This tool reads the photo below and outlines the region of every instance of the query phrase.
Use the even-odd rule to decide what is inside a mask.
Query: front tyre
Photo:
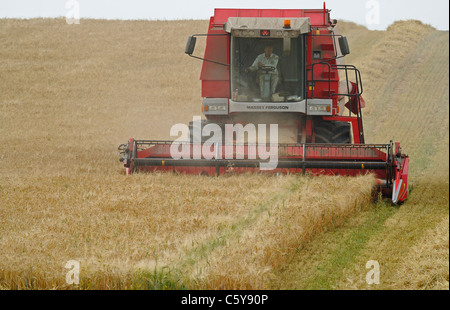
[[[339,121],[322,121],[316,123],[314,130],[315,130],[315,143],[336,143],[340,144],[351,143],[351,127],[350,123]]]

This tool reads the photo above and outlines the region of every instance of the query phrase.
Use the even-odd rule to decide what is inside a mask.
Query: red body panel
[[[387,157],[381,146],[373,147],[369,146],[345,145],[336,146],[313,144],[276,145],[279,162],[291,161],[300,162],[304,160],[310,162],[334,162],[337,164],[341,162],[349,162],[360,163],[358,169],[335,168],[331,167],[322,169],[320,168],[308,168],[304,170],[316,174],[341,175],[358,175],[370,172],[374,172],[379,179],[387,179],[386,169],[364,169],[364,163],[369,162],[387,163]],[[179,165],[175,166],[166,165],[165,162],[172,160],[171,151],[172,142],[162,142],[148,147],[150,144],[144,147],[140,151],[137,147],[135,153],[136,159],[154,159],[158,164],[135,167],[137,170],[152,171],[176,171],[182,173],[206,174],[210,175],[230,173],[250,172],[257,172],[262,171],[257,167],[222,167],[218,170],[213,166],[209,167],[206,161],[213,163],[214,159],[207,160],[200,156],[196,159],[202,159],[206,165],[196,167]],[[239,149],[235,144],[233,147],[233,160],[237,159],[246,160],[258,158],[257,146],[253,147],[246,145]],[[300,168],[276,168],[266,173],[277,173],[288,174],[305,172]],[[183,159],[195,159],[194,150],[195,145],[189,144],[189,149],[182,156]],[[226,146],[221,146],[219,154],[221,158],[225,158],[226,150]],[[216,153],[215,146],[213,144],[210,148],[211,153]],[[130,140],[130,144],[134,144],[135,140]]]
[[[295,144],[289,145],[285,145],[277,146],[279,159],[290,159],[303,160],[303,155],[309,160],[333,160],[373,161],[386,162],[386,154],[378,149],[374,148],[367,148],[347,146],[322,146],[318,144],[314,145],[306,145],[305,152],[301,144]],[[137,158],[171,158],[170,148],[173,142],[167,142],[150,147],[137,152]],[[247,145],[243,145],[242,152],[239,152],[238,146],[233,146],[234,151],[233,154],[235,158],[241,157],[244,159],[255,157],[258,155],[257,148],[253,148]],[[196,145],[191,145],[188,152],[183,155],[189,158],[194,158],[193,149]],[[226,154],[225,150],[226,146],[221,146],[221,154]],[[210,149],[215,154],[215,146],[211,144]]]
[[[229,98],[230,87],[229,80],[229,71],[227,66],[221,65],[206,61],[204,60],[200,78],[202,81],[202,97],[223,98]],[[211,17],[209,27],[208,34],[213,34],[213,36],[209,36],[207,38],[205,52],[205,59],[213,60],[214,61],[225,64],[229,64],[229,37],[226,32],[221,29],[215,29],[213,25],[214,17]],[[219,34],[219,36],[214,36]]]

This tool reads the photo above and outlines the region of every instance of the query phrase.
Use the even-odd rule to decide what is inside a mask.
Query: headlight
[[[325,112],[327,111],[327,107],[330,107],[328,106],[316,106],[313,105],[309,106],[309,109],[310,111]]]
[[[226,111],[226,106],[216,106],[213,105],[209,106],[209,111]]]

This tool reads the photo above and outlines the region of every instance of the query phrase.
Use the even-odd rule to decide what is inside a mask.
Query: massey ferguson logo
[[[289,110],[289,107],[287,106],[279,105],[259,106],[249,105],[245,108],[247,108],[247,110]]]

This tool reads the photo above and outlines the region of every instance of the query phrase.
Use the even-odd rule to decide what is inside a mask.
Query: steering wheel
[[[264,72],[268,73],[275,70],[275,67],[271,66],[262,66],[258,68],[260,69],[258,70],[266,71]]]

